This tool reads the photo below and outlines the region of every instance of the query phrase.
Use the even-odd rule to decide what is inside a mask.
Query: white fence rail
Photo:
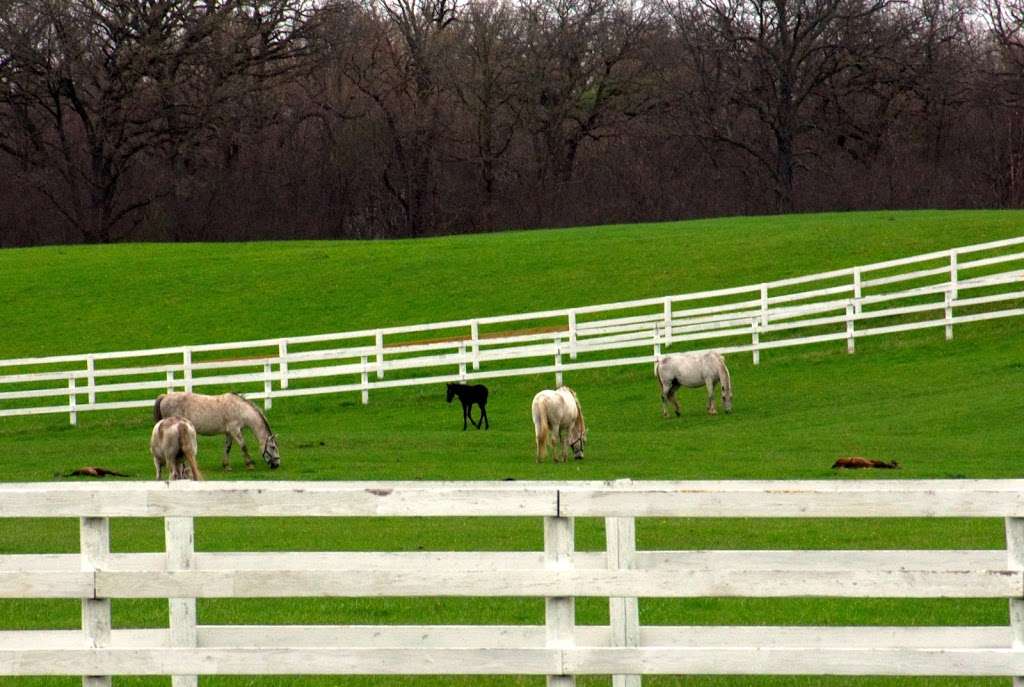
[[[157,394],[171,390],[240,390],[270,406],[274,398],[359,391],[365,404],[372,389],[535,374],[554,374],[557,385],[567,371],[652,362],[671,347],[712,348],[725,352],[751,351],[756,365],[763,350],[833,341],[843,342],[852,354],[858,338],[929,328],[943,328],[949,340],[956,324],[1024,315],[1024,236],[749,286],[575,308],[330,334],[142,350],[0,360],[0,417],[65,412],[76,425],[78,412],[149,406]]]
[[[1024,614],[1024,480],[782,482],[434,483],[234,483],[0,484],[0,518],[80,517],[81,554],[0,554],[0,598],[81,598],[82,629],[0,631],[0,676],[83,675],[87,685],[110,685],[110,675],[173,675],[177,685],[195,684],[197,674],[548,674],[551,682],[572,685],[576,675],[612,674],[616,685],[638,685],[643,674],[738,674],[1024,676]],[[224,516],[348,517],[448,516],[544,518],[544,551],[466,552],[194,552],[193,517]],[[750,550],[645,551],[636,549],[636,517],[856,518],[863,517],[999,517],[1006,522],[1007,550]],[[638,622],[638,597],[796,597],[1007,598],[1011,608],[1009,626],[957,627],[644,626]],[[356,597],[459,596],[542,597],[547,600],[545,625],[196,625],[195,603],[198,598],[253,597]],[[108,522],[111,517],[165,518],[166,553],[111,553]],[[169,598],[169,627],[145,629],[111,629],[111,598]],[[580,517],[605,519],[606,551],[575,551],[573,522]],[[610,623],[606,626],[577,625],[574,616],[575,597],[609,597]]]

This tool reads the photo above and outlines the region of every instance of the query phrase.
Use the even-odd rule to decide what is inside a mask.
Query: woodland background
[[[886,208],[1021,207],[1024,202],[1024,0],[291,0],[0,0],[0,245],[291,238],[376,238],[726,215]]]

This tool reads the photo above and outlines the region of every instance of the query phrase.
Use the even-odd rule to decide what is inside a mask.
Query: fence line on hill
[[[672,347],[707,347],[727,353],[751,352],[757,365],[764,350],[834,341],[844,342],[852,354],[858,338],[929,328],[944,328],[948,340],[957,324],[1024,315],[1024,253],[1024,236],[747,286],[573,308],[309,336],[100,353],[0,360],[0,417],[65,412],[73,425],[82,411],[145,407],[162,391],[210,388],[241,390],[270,408],[274,398],[356,392],[368,403],[369,390],[534,374],[553,374],[558,385],[567,371],[650,363]],[[507,366],[512,361],[539,361],[539,365]],[[615,358],[616,352],[631,350],[637,354]],[[239,356],[223,360],[225,352]]]
[[[550,684],[572,685],[576,675],[613,674],[615,687],[637,687],[643,674],[722,674],[1024,676],[1024,480],[759,481],[621,482],[272,482],[128,482],[100,484],[0,483],[0,518],[79,518],[81,550],[76,554],[32,553],[0,555],[0,599],[81,598],[83,627],[73,630],[0,630],[0,676],[83,675],[88,687],[110,686],[110,675],[173,675],[175,687],[195,686],[197,674],[548,674]],[[449,551],[217,552],[195,551],[194,517],[514,517],[544,519],[543,551]],[[761,518],[996,517],[1005,519],[1007,550],[637,550],[635,519],[640,518]],[[748,597],[807,597],[831,598],[1007,598],[1011,609],[1009,626],[963,627],[641,626],[637,598]],[[196,600],[201,598],[408,597],[492,596],[545,598],[543,625],[434,625],[328,625],[239,625],[197,625]],[[164,518],[166,547],[163,553],[115,553],[110,551],[110,517]],[[168,627],[111,629],[110,601],[116,598],[168,598],[170,609]],[[576,551],[574,541],[575,518],[604,519],[606,551]],[[609,597],[609,625],[577,625],[574,610],[576,597]]]

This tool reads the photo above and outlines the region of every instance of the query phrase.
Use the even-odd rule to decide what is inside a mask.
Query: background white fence
[[[241,391],[270,407],[274,398],[359,391],[365,404],[372,389],[554,372],[557,385],[568,370],[649,363],[665,351],[712,347],[723,352],[751,351],[756,365],[763,350],[841,340],[852,354],[858,338],[928,328],[944,328],[948,340],[956,324],[1024,315],[1024,237],[1014,238],[748,286],[575,308],[319,335],[117,352],[0,360],[0,416],[67,412],[73,425],[80,411],[150,406],[156,394],[172,390]]]
[[[171,674],[178,685],[194,684],[196,674],[548,674],[550,684],[572,685],[576,674],[613,674],[616,686],[638,685],[642,674],[768,674],[1024,676],[1024,480],[925,481],[673,482],[556,483],[546,482],[234,483],[0,484],[0,518],[80,517],[81,553],[0,555],[0,598],[81,598],[82,629],[0,631],[0,675],[84,675],[86,685],[109,685],[110,675]],[[544,550],[503,552],[195,552],[193,526],[194,516],[328,516],[332,517],[451,516],[544,518]],[[1007,550],[750,550],[645,551],[636,549],[636,517],[854,518],[865,517],[1005,517]],[[794,597],[1007,598],[1011,606],[1009,626],[965,627],[648,626],[639,624],[637,597]],[[331,597],[485,596],[546,598],[545,625],[317,625],[197,626],[195,599],[219,597]],[[108,520],[115,517],[165,518],[166,553],[111,553]],[[110,600],[114,598],[170,598],[169,628],[111,629]],[[575,551],[574,521],[578,518],[605,518],[606,552]],[[574,597],[609,597],[610,623],[606,626],[576,625]]]

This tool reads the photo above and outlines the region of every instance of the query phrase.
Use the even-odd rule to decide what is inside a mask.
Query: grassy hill
[[[914,212],[792,216],[526,232],[392,242],[141,245],[0,250],[0,297],[8,327],[0,342],[0,358],[295,335],[570,306],[739,285],[1020,235],[1023,212]],[[744,354],[729,357],[735,390],[735,414],[707,417],[701,391],[682,391],[683,418],[662,420],[656,386],[648,366],[567,373],[586,410],[592,438],[584,462],[534,464],[528,402],[536,390],[553,384],[549,377],[501,379],[490,383],[492,430],[461,432],[461,409],[444,404],[443,389],[426,387],[375,392],[364,408],[356,395],[279,399],[268,417],[281,436],[282,468],[272,473],[263,466],[226,475],[219,470],[222,439],[200,438],[200,462],[211,479],[633,479],[784,478],[809,479],[1023,477],[1024,337],[1020,319],[959,326],[951,343],[937,330],[859,340],[856,355],[848,356],[842,343],[766,352],[756,368]],[[922,521],[656,520],[638,522],[640,548],[1002,548],[1002,522],[991,520]],[[540,521],[447,519],[427,532],[415,520],[339,521],[203,519],[196,526],[199,549],[371,549],[384,539],[396,549],[535,549],[541,546]],[[150,480],[149,411],[82,414],[76,429],[62,415],[0,419],[3,480],[48,480],[80,465],[100,465]],[[1006,624],[1005,601],[784,600],[698,599],[641,603],[643,623]],[[543,602],[532,600],[400,600],[200,601],[200,622],[479,622],[490,623],[543,622]],[[0,524],[0,552],[77,551],[77,523],[63,520]],[[1008,681],[920,679],[651,678],[648,685],[997,685]],[[0,601],[0,628],[74,627],[79,620],[77,602]],[[230,685],[543,684],[539,679],[225,679],[203,684]],[[113,523],[114,550],[161,550],[163,533],[159,522],[126,520]],[[165,604],[143,601],[114,603],[116,626],[152,626],[166,622]],[[829,465],[847,454],[898,460],[904,468],[882,474],[836,474]],[[602,549],[602,523],[582,520],[577,527],[578,549]],[[578,623],[608,622],[606,603],[579,601]],[[11,680],[15,686],[73,684],[70,680]],[[116,684],[159,684],[134,678]]]
[[[1020,235],[1024,211],[946,212],[920,211],[759,217],[462,236],[401,241],[307,242],[227,244],[137,244],[0,250],[0,302],[4,303],[5,334],[0,339],[0,358],[90,352],[310,334],[583,305],[741,285]]]

